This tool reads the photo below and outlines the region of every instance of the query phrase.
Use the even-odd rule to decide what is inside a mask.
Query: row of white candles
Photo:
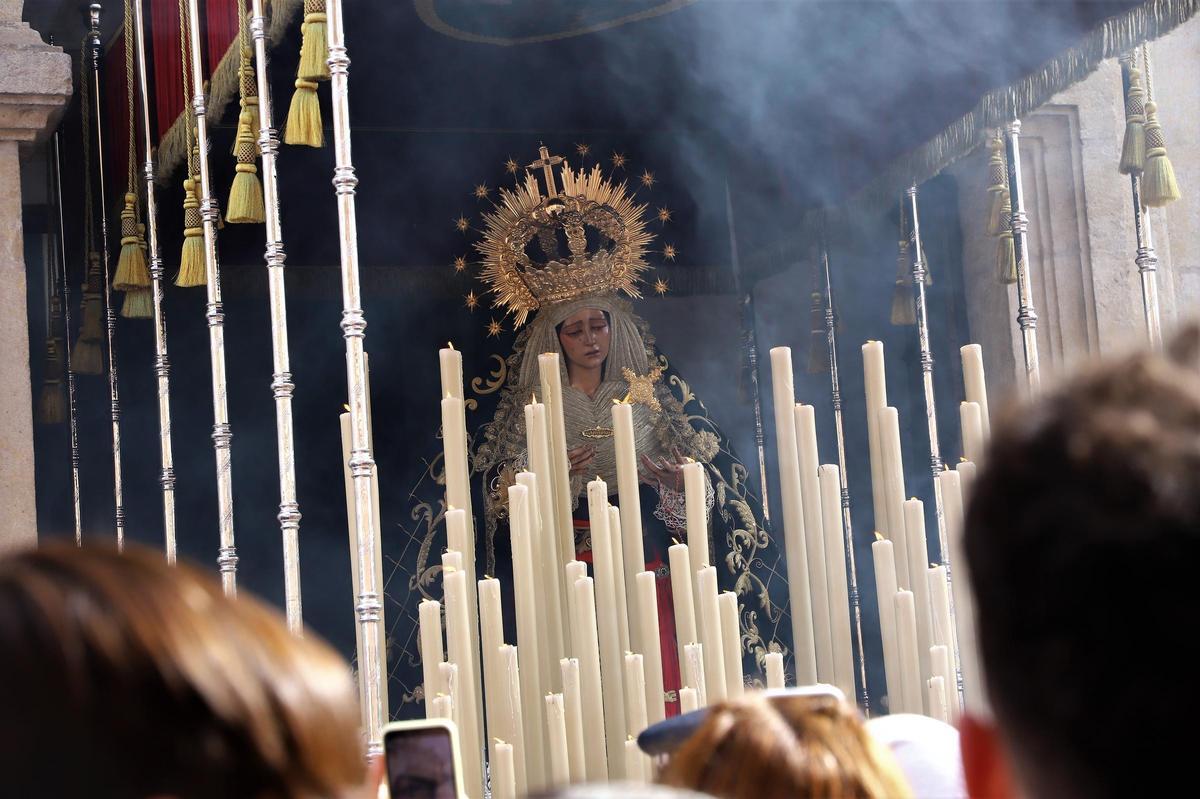
[[[442,649],[442,604],[429,599],[420,604],[421,644],[427,715],[453,718],[459,727],[468,796],[483,795],[485,748],[493,791],[498,798],[579,780],[650,779],[650,762],[633,740],[645,727],[666,717],[656,578],[645,566],[631,405],[614,403],[613,418],[620,508],[610,505],[608,485],[598,478],[586,485],[594,572],[575,558],[559,360],[555,353],[539,355],[540,396],[525,407],[529,467],[507,491],[518,647],[505,644],[499,580],[489,577],[475,581],[472,525],[460,353],[449,347],[441,351],[443,445],[445,450],[447,550],[442,557],[447,647]],[[739,600],[732,592],[718,592],[716,567],[710,565],[704,464],[690,462],[683,467],[688,542],[669,547],[680,673],[685,677],[680,699],[685,710],[743,692]]]

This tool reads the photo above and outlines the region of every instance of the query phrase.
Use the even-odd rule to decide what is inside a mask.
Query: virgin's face
[[[559,332],[559,340],[568,364],[588,369],[599,368],[609,355],[611,339],[611,330],[606,316],[603,311],[596,309],[583,309],[564,320]]]

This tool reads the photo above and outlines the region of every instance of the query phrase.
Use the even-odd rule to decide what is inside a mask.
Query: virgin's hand
[[[653,459],[646,455],[641,455],[641,462],[643,469],[641,480],[649,485],[661,485],[676,491],[682,490],[683,484],[683,478],[681,468],[682,464],[666,458]]]
[[[584,475],[595,458],[595,448],[589,444],[584,444],[568,450],[569,468],[569,472],[571,476]]]

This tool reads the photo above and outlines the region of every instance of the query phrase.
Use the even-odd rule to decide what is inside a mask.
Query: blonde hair
[[[905,799],[912,794],[890,752],[870,737],[854,708],[834,696],[767,696],[757,693],[713,706],[701,727],[674,754],[659,780],[665,784],[692,789],[723,799]]]
[[[182,799],[335,797],[362,784],[365,774],[354,685],[347,664],[318,638],[292,636],[276,613],[246,595],[231,601],[211,577],[185,565],[167,566],[160,553],[128,545],[123,555],[114,549],[55,544],[0,560],[0,759],[0,773],[12,795],[119,797],[176,796]]]

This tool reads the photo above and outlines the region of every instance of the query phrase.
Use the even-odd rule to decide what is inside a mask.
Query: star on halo
[[[469,228],[469,220],[465,217],[460,215],[454,222],[456,229],[460,232],[467,232]]]
[[[672,217],[672,213],[669,208],[664,207],[660,207],[657,212],[657,218],[660,223],[665,224],[671,221]]]
[[[453,266],[456,273],[461,273],[465,271],[467,264],[466,258],[463,256],[459,256],[454,259]]]
[[[668,260],[674,261],[677,255],[677,251],[674,245],[669,244],[664,246],[662,253],[664,258]]]
[[[575,147],[577,154],[582,158],[586,158],[590,152],[590,146],[585,143],[576,143]]]
[[[504,165],[506,171],[511,174],[515,175],[517,172],[519,167],[517,163],[513,158],[509,157],[506,161]]]
[[[654,281],[653,289],[656,293],[661,296],[667,293],[669,289],[668,283],[665,279],[659,278]]]
[[[473,193],[476,199],[486,199],[488,196],[490,191],[486,184],[480,183],[474,188]]]
[[[478,297],[473,290],[467,293],[464,298],[464,303],[467,309],[473,312],[478,307],[479,303]]]
[[[619,169],[624,168],[627,158],[623,153],[613,152],[611,159],[612,165],[614,169]]]
[[[644,170],[639,179],[643,186],[647,188],[652,188],[656,181],[654,174],[648,170]]]

